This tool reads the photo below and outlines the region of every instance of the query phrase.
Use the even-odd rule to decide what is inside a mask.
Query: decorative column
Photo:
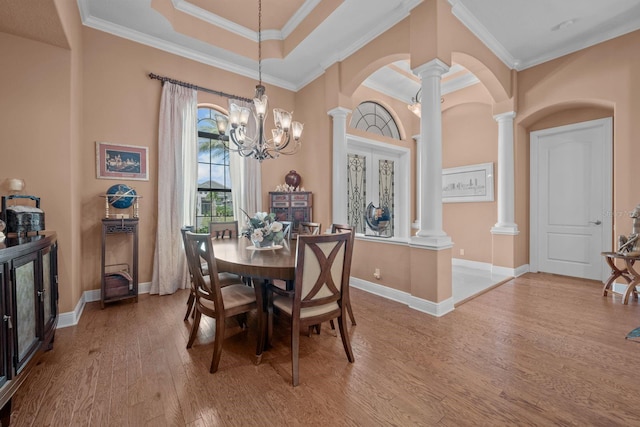
[[[515,112],[508,112],[493,116],[498,124],[498,161],[497,170],[498,174],[497,193],[497,222],[491,230],[492,234],[518,235],[519,231],[515,220],[514,155],[514,124]]]
[[[351,110],[342,107],[337,107],[327,113],[333,118],[333,183],[332,187],[333,193],[332,223],[347,224],[347,207],[348,201],[346,187],[347,189],[347,128],[346,119]]]
[[[442,128],[441,105],[441,76],[449,70],[448,66],[437,58],[415,69],[414,73],[420,76],[422,93],[421,99],[420,144],[419,157],[420,171],[419,175],[421,192],[419,202],[419,214],[420,228],[416,235],[420,239],[415,244],[436,248],[452,247],[451,238],[442,230]]]
[[[416,165],[415,166],[415,213],[416,217],[415,221],[412,225],[412,229],[420,229],[420,217],[421,219],[420,211],[421,189],[421,176],[422,172],[421,163],[421,152],[423,148],[420,142],[420,136],[419,134],[412,137],[416,143],[415,152]]]

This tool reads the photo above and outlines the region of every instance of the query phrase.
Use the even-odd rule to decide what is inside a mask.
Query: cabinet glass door
[[[57,247],[55,244],[42,250],[42,288],[38,294],[43,305],[43,310],[44,330],[43,337],[47,342],[49,337],[53,332],[57,317],[57,285],[56,259],[55,261]]]
[[[7,362],[9,358],[8,353],[7,337],[8,335],[9,320],[5,319],[0,325],[0,388],[8,379],[9,366]],[[6,270],[7,265],[3,262],[0,266],[0,316],[4,317],[7,313],[7,297],[5,289]]]
[[[19,372],[24,363],[30,358],[37,349],[39,344],[37,313],[38,313],[38,306],[36,298],[36,294],[38,287],[37,275],[38,267],[37,262],[37,252],[13,260],[12,276],[13,290],[15,297],[15,301],[13,321],[13,329],[15,333],[14,341],[15,345],[14,361],[16,372]]]

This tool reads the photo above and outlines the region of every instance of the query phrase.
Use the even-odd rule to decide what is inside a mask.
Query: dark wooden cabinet
[[[298,222],[312,222],[312,192],[270,192],[270,211],[276,215],[276,220],[281,221],[293,221],[293,230],[298,230]]]
[[[106,218],[102,220],[102,241],[101,276],[101,306],[103,309],[106,303],[131,299],[138,300],[138,218],[128,219],[110,219]],[[124,263],[108,265],[106,263],[106,253],[109,235],[122,234],[130,235],[132,244],[131,259]]]
[[[6,238],[0,245],[0,315],[2,319],[0,327],[0,421],[3,426],[8,425],[10,418],[12,397],[37,361],[42,352],[52,348],[58,316],[57,233],[47,231],[37,235]]]

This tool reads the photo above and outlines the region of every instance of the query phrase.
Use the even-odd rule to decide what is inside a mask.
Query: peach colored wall
[[[487,263],[491,263],[492,241],[490,230],[497,221],[497,199],[495,195],[497,175],[497,150],[498,126],[492,115],[491,105],[478,103],[463,103],[443,111],[443,168],[447,168],[484,163],[494,163],[494,202],[454,203],[443,203],[443,229],[451,238],[454,244],[452,253],[453,257]],[[473,87],[469,91],[479,90]],[[464,250],[464,255],[459,251]]]
[[[410,250],[409,245],[400,245],[384,243],[379,243],[356,238],[352,263],[351,276],[401,291],[411,293],[411,280],[410,275],[411,271]],[[377,281],[373,275],[376,268],[380,268],[381,278]]]
[[[69,219],[72,223],[69,249],[71,269],[69,283],[71,292],[66,294],[60,308],[61,312],[69,311],[74,308],[74,304],[80,299],[82,293],[81,282],[82,255],[81,248],[81,229],[76,225],[81,223],[82,209],[80,198],[82,182],[80,176],[81,152],[82,110],[83,73],[82,66],[82,26],[77,5],[63,0],[56,0],[56,7],[62,23],[63,28],[71,48],[70,87],[70,146],[68,163],[74,167],[70,168],[71,178],[71,185],[69,193]]]
[[[529,130],[540,127],[535,123],[552,113],[562,113],[562,121],[546,119],[549,126],[577,122],[592,116],[591,112],[585,115],[584,107],[614,111],[614,149],[613,158],[614,212],[630,211],[640,200],[640,188],[634,184],[637,160],[640,156],[640,148],[636,137],[640,132],[640,80],[640,57],[637,53],[640,42],[640,30],[520,72],[518,76],[519,107],[516,119],[516,141],[515,145],[516,173],[516,219],[520,232],[516,239],[516,264],[521,265],[528,263],[529,159]],[[625,232],[631,228],[630,218],[624,216],[614,216],[614,236]]]
[[[101,219],[104,215],[103,199],[98,196],[114,183],[125,182],[134,187],[142,197],[140,204],[140,282],[150,282],[154,252],[157,197],[158,152],[157,148],[158,128],[158,115],[161,91],[161,82],[147,78],[149,72],[175,78],[209,88],[252,98],[256,81],[85,27],[83,32],[84,42],[84,127],[81,149],[81,156],[83,160],[81,197],[83,209],[82,228],[82,250],[85,261],[82,268],[83,290],[99,289],[100,237]],[[122,144],[149,147],[149,181],[104,180],[96,179],[95,162],[95,141],[105,141]],[[263,164],[263,199],[265,210],[267,206],[266,195],[269,189],[282,182],[291,165],[282,160],[266,160]],[[294,93],[266,85],[270,105],[293,110]],[[198,101],[226,106],[228,99],[203,92],[198,92]],[[267,125],[272,126],[271,114]],[[113,250],[118,251],[120,247],[116,244]],[[308,139],[313,140],[311,131]],[[308,136],[305,129],[305,141]]]
[[[72,254],[74,226],[69,203],[73,190],[70,159],[73,158],[70,142],[72,134],[70,121],[72,100],[70,95],[71,55],[69,50],[5,34],[0,32],[0,56],[3,60],[3,65],[0,69],[0,80],[6,82],[0,102],[0,145],[4,154],[1,169],[2,195],[7,194],[6,179],[15,177],[25,179],[26,185],[24,193],[41,197],[41,207],[44,211],[46,228],[58,232],[59,250],[60,311],[70,311],[76,303],[73,279],[76,262]]]

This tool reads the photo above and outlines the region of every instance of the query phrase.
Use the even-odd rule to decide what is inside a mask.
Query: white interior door
[[[601,253],[612,249],[612,120],[607,118],[533,132],[530,138],[531,160],[531,240],[530,263],[531,271],[539,271],[597,280],[604,280],[607,272]]]

